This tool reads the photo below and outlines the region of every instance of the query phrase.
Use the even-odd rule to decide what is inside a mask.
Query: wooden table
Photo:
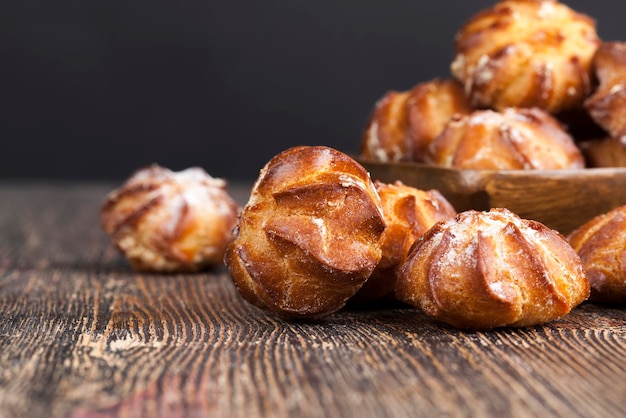
[[[224,267],[204,274],[166,276],[135,274],[115,251],[98,225],[98,207],[110,187],[106,185],[0,183],[0,416],[138,417],[143,416],[287,417],[488,416],[535,416],[614,417],[626,415],[626,309],[584,304],[564,319],[534,328],[465,333],[430,320],[415,310],[390,302],[365,309],[349,308],[319,322],[286,322],[266,315],[240,299]],[[248,187],[234,185],[230,191],[243,204],[247,199]]]

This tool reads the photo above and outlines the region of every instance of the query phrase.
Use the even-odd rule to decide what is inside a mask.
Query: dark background
[[[294,145],[327,145],[352,154],[358,149],[361,134],[374,103],[389,89],[403,90],[437,76],[447,77],[453,53],[453,37],[459,27],[474,13],[493,4],[495,0],[382,1],[216,0],[161,1],[3,0],[0,11],[0,178],[89,179],[122,179],[141,166],[155,162],[176,170],[197,164],[215,176],[235,180],[256,178],[260,168],[275,154]],[[571,0],[567,4],[596,18],[599,35],[606,40],[626,40],[624,25],[625,2]]]

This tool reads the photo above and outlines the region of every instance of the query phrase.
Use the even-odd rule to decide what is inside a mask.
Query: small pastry
[[[498,327],[520,327],[541,324],[564,316],[589,296],[589,284],[579,257],[562,235],[538,222],[522,219],[506,209],[493,209],[488,212],[469,211],[460,213],[452,220],[439,222],[415,243],[400,271],[396,289],[396,298],[421,309],[428,315],[458,328],[478,330],[486,330]]]
[[[467,116],[457,115],[452,118],[440,136],[431,143],[425,156],[425,162],[436,165],[464,169],[541,169],[542,170],[584,168],[584,157],[572,139],[555,119],[547,113],[537,108],[520,109],[508,108],[501,112],[488,110],[476,111]]]
[[[538,107],[554,114],[580,107],[592,89],[592,76],[591,61],[600,41],[596,32],[595,23],[590,17],[574,11],[556,0],[505,0],[475,15],[458,32],[455,39],[456,56],[451,66],[452,74],[463,83],[473,106],[502,110],[508,107]]]
[[[426,191],[407,186],[399,181],[393,184],[388,184],[376,181],[375,185],[381,199],[383,213],[387,226],[383,234],[382,245],[382,257],[376,268],[369,279],[352,300],[361,302],[379,298],[392,293],[395,287],[397,267],[403,263],[412,244],[438,221],[450,219],[456,215],[456,211],[440,192],[433,190]]]
[[[410,90],[405,92],[388,92],[382,99],[378,101],[370,119],[361,143],[360,157],[366,160],[384,162],[411,161],[421,161],[425,150],[429,143],[440,134],[448,120],[455,114],[468,114],[471,109],[462,87],[457,81],[436,79],[431,81],[418,84]]]
[[[588,166],[596,168],[603,167],[626,167],[626,137],[622,137],[618,138],[607,138],[603,139],[586,141],[580,144],[580,148],[585,156]]]
[[[472,110],[468,100],[463,90],[463,86],[455,80],[448,80],[437,79],[419,84],[412,89],[407,102],[409,123],[409,135],[413,150],[413,160],[419,162],[423,161],[424,154],[430,143],[441,133],[452,116],[456,114],[469,114]]]
[[[366,160],[384,162],[410,161],[413,157],[413,147],[408,136],[408,119],[407,102],[410,92],[402,92],[390,91],[377,102],[369,121],[361,143],[360,157]]]
[[[591,287],[590,301],[601,303],[620,304],[626,303],[626,206],[622,206],[594,218],[569,234],[568,239],[581,258],[589,279]]]
[[[226,248],[233,238],[231,233],[237,222],[238,206],[227,193],[225,180],[210,177],[202,168],[191,168],[177,173],[156,165],[138,171],[122,186],[109,194],[101,209],[101,225],[116,246],[136,270],[163,272],[196,271],[209,266],[221,264]]]
[[[606,42],[600,46],[594,57],[594,69],[600,84],[595,93],[585,101],[585,107],[593,119],[613,137],[618,138],[626,137],[626,42]]]
[[[361,288],[382,257],[382,237],[385,226],[380,199],[366,170],[347,155],[327,147],[308,147],[302,146],[289,149],[275,156],[262,170],[251,192],[250,200],[242,211],[236,237],[227,250],[225,261],[234,282],[243,298],[259,307],[286,317],[304,318],[321,317],[337,311]]]

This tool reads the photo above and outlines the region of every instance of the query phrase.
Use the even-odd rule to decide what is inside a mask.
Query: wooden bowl
[[[536,220],[566,235],[592,218],[619,206],[626,205],[626,168],[599,168],[564,170],[465,170],[446,168],[416,163],[386,163],[358,160],[370,172],[372,179],[391,184],[400,179],[404,184],[425,190],[438,189],[459,212],[472,209],[479,210],[487,210],[498,207],[505,207],[523,218]]]

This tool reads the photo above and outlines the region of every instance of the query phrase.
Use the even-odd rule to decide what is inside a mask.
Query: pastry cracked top
[[[286,317],[320,317],[340,309],[359,289],[371,274],[382,256],[381,243],[385,224],[379,197],[366,170],[347,155],[328,147],[309,147],[303,146],[289,149],[275,156],[262,170],[252,190],[250,198],[241,215],[235,241],[229,246],[225,260],[235,284],[245,299],[260,307]]]
[[[451,220],[439,222],[415,243],[399,275],[396,292],[398,298],[421,309],[427,314],[456,327],[470,329],[488,329],[505,326],[530,326],[546,322],[563,316],[589,296],[589,283],[580,259],[562,235],[537,222],[523,219],[505,209],[493,209],[488,212],[469,211],[461,213]]]
[[[595,23],[590,17],[574,11],[565,5],[553,0],[505,0],[475,15],[460,29],[455,38],[456,56],[451,66],[452,74],[465,85],[465,90],[474,106],[501,110],[507,107],[539,107],[551,113],[557,113],[579,107],[592,90],[592,75],[591,62],[600,41],[596,32]]]
[[[101,224],[116,246],[130,262],[134,269],[165,272],[194,271],[208,266],[221,264],[225,249],[232,239],[232,230],[236,224],[238,207],[226,190],[226,181],[209,176],[202,168],[191,168],[178,172],[154,165],[139,170],[120,187],[109,194],[101,209]]]

